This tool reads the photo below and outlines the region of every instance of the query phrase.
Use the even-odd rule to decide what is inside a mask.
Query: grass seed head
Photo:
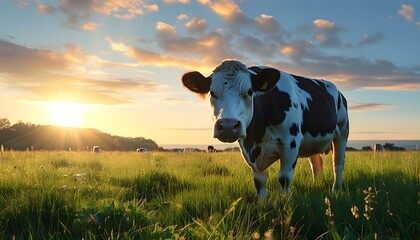
[[[352,214],[357,220],[359,217],[359,213],[358,212],[359,210],[357,206],[353,206],[351,209]]]

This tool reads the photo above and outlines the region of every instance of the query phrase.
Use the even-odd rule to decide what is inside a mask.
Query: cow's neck
[[[241,149],[247,153],[251,161],[264,153],[266,144],[272,140],[274,140],[272,136],[266,135],[267,127],[272,126],[279,126],[285,120],[286,112],[291,106],[290,94],[280,91],[275,87],[275,88],[264,94],[254,97],[254,110],[251,122],[247,129],[247,137],[240,141]],[[252,150],[255,145],[259,145],[262,147],[259,151]]]

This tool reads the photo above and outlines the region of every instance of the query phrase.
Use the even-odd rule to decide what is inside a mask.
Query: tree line
[[[64,127],[45,125],[38,125],[30,123],[25,123],[20,121],[12,125],[8,119],[4,118],[0,118],[0,143],[6,149],[27,150],[25,149],[36,150],[69,150],[80,151],[89,150],[94,146],[99,146],[101,149],[111,151],[134,151],[139,148],[145,148],[149,150],[159,150],[157,143],[150,139],[146,139],[142,137],[131,138],[127,137],[117,136],[102,132],[96,129],[90,128]]]

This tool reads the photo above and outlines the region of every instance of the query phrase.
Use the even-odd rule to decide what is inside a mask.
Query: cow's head
[[[246,138],[246,130],[252,120],[254,109],[253,103],[254,99],[254,92],[259,91],[265,92],[273,87],[280,77],[280,73],[278,70],[271,68],[258,69],[258,71],[252,71],[239,61],[231,60],[225,60],[217,67],[209,77],[205,77],[197,71],[186,73],[182,78],[183,85],[193,92],[203,95],[209,93],[211,106],[213,111],[213,118],[215,122],[214,129],[214,137],[223,142],[233,142],[241,138]]]

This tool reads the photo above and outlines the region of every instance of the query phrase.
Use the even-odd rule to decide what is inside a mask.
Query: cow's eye
[[[252,96],[253,94],[253,90],[251,89],[249,89],[247,94],[249,95],[247,96]]]

